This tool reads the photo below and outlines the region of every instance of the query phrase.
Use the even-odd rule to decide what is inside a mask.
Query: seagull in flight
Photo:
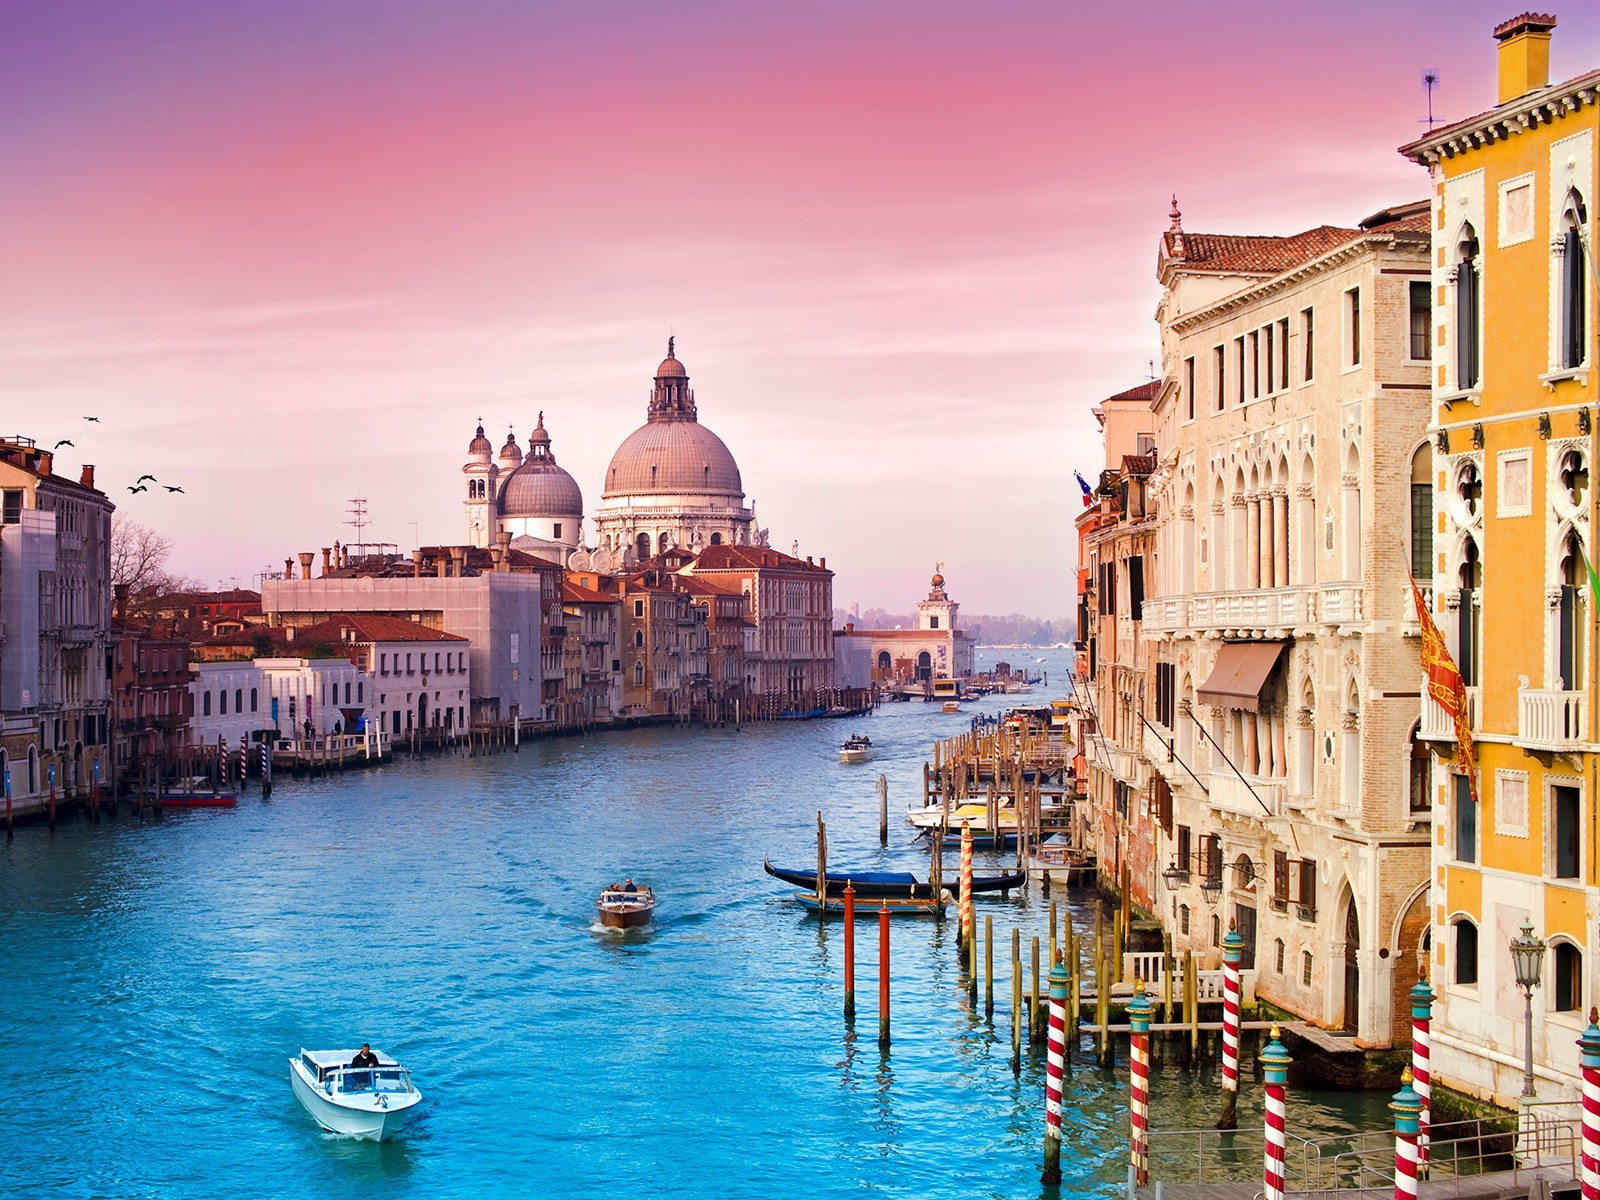
[[[169,493],[183,493],[183,489],[181,486],[163,485]]]
[[[131,493],[139,493],[147,491],[147,488],[142,483],[137,486],[129,486],[128,489]]]
[[[93,416],[85,416],[83,419],[87,422],[96,423],[100,423],[100,418]]]
[[[53,449],[58,449],[64,446],[74,447],[74,444],[71,440],[63,439],[56,443]]]
[[[154,482],[156,481],[156,477],[150,474],[143,474],[136,481],[136,483],[144,483],[146,480]]]

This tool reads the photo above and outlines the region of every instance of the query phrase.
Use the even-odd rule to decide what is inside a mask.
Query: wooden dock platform
[[[1537,1187],[1554,1197],[1577,1193],[1578,1185],[1573,1164],[1552,1164],[1474,1175],[1448,1176],[1419,1181],[1419,1200],[1512,1200],[1528,1196]],[[1191,1184],[1163,1184],[1160,1193],[1162,1200],[1254,1200],[1262,1194],[1263,1180],[1257,1178],[1247,1181],[1222,1181]],[[1285,1189],[1288,1200],[1355,1200],[1359,1197],[1387,1200],[1395,1193],[1391,1184],[1385,1187],[1328,1189]],[[1135,1189],[1136,1200],[1156,1200],[1157,1190],[1153,1184]]]

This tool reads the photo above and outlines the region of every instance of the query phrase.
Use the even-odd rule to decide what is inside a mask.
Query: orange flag
[[[1422,633],[1421,663],[1427,682],[1427,692],[1453,720],[1472,799],[1475,804],[1478,798],[1477,771],[1466,689],[1460,671],[1450,655],[1444,637],[1433,620],[1427,604],[1415,580],[1412,576],[1410,583]]]

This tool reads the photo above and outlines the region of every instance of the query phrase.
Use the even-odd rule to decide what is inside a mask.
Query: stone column
[[[1261,514],[1259,539],[1260,571],[1260,587],[1267,588],[1278,586],[1282,582],[1275,577],[1275,553],[1274,504],[1270,492],[1262,492],[1260,498],[1259,505]]]
[[[1275,576],[1279,587],[1288,586],[1291,582],[1289,568],[1288,498],[1286,488],[1278,488],[1271,493],[1271,500],[1274,516],[1274,546]]]
[[[1261,585],[1260,571],[1261,567],[1260,549],[1261,537],[1260,495],[1250,495],[1246,501],[1245,526],[1245,562],[1243,576],[1244,586],[1258,589]]]

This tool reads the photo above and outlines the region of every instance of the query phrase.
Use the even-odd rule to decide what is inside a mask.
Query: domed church
[[[557,464],[541,411],[525,457],[511,432],[496,461],[491,461],[492,448],[480,423],[468,449],[468,459],[462,469],[467,478],[468,494],[465,504],[470,545],[488,547],[500,531],[512,534],[512,546],[563,564],[582,544],[583,502],[581,490],[571,475]]]
[[[738,465],[721,439],[698,421],[695,399],[685,367],[675,356],[674,339],[669,338],[668,353],[656,371],[645,424],[627,437],[609,461],[594,530],[601,548],[620,558],[630,550],[635,561],[677,546],[696,553],[708,546],[764,544],[764,537],[755,527],[754,507],[746,505]]]

